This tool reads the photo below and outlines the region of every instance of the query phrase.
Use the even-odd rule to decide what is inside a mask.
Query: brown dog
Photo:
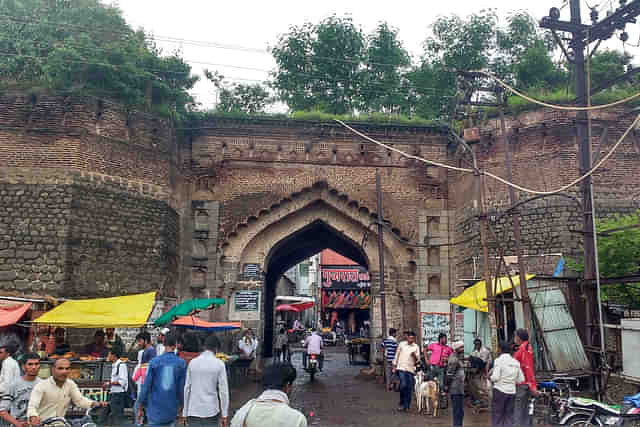
[[[438,382],[431,380],[420,383],[418,392],[416,392],[418,412],[422,412],[423,407],[426,413],[431,412],[434,417],[437,417],[439,402],[439,391]]]

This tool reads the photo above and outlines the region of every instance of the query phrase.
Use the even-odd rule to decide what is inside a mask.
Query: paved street
[[[444,410],[437,419],[427,415],[418,415],[413,407],[410,413],[395,413],[398,402],[398,393],[385,392],[383,386],[372,381],[357,377],[362,366],[348,366],[347,355],[340,347],[327,354],[323,372],[318,374],[314,383],[310,383],[307,373],[299,368],[292,399],[292,406],[306,414],[310,426],[320,427],[376,426],[395,427],[408,427],[429,425],[440,426],[451,426],[450,410]],[[249,399],[260,393],[258,384],[252,384],[240,390],[232,392],[232,412]],[[465,426],[485,426],[489,424],[488,414],[473,415],[468,407],[465,416]],[[297,368],[301,367],[301,357],[296,354],[292,362]]]

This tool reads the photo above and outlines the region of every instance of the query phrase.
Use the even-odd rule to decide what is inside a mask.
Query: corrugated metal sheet
[[[546,287],[542,289],[529,289],[532,307],[543,333],[545,350],[550,357],[546,359],[551,363],[550,368],[558,372],[589,369],[590,365],[566,302],[565,296],[560,289]]]

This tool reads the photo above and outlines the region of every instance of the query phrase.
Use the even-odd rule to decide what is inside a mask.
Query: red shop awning
[[[284,311],[301,312],[308,309],[313,307],[314,303],[312,302],[304,302],[306,303],[290,304],[283,304],[279,305],[276,307],[276,311]]]
[[[0,308],[0,327],[10,326],[18,322],[31,307],[33,303],[29,302],[21,305]]]

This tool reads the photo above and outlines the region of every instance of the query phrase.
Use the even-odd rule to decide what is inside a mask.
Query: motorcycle
[[[319,361],[318,359],[318,355],[313,354],[309,354],[308,357],[307,361],[307,365],[304,369],[309,373],[310,377],[310,382],[314,382],[315,375],[318,370],[318,365]]]
[[[605,404],[596,400],[577,397],[573,397],[568,399],[566,412],[558,424],[572,427],[585,426],[621,426],[630,425],[630,422],[635,422],[640,421],[640,407],[630,401],[629,398],[625,398],[625,403],[622,407]],[[630,397],[632,398],[638,395]]]
[[[333,332],[324,332],[322,335],[323,345],[326,346],[336,346],[338,341],[337,339],[337,335],[336,333],[332,331]]]

